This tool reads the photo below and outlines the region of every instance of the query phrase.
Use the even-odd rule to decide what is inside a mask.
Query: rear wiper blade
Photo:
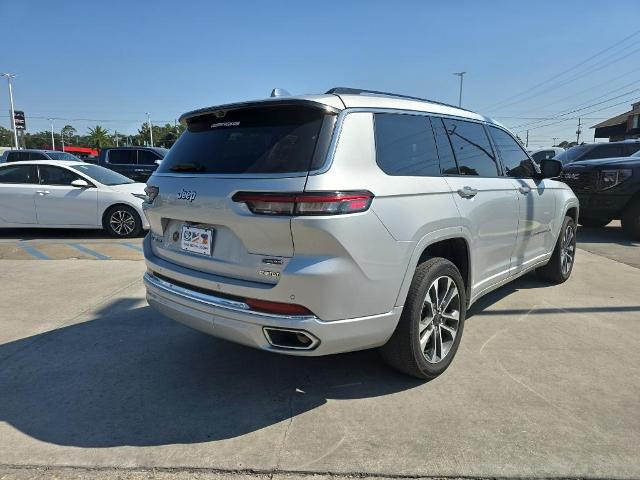
[[[173,166],[168,169],[171,171],[202,171],[206,169],[201,165],[201,164],[193,162],[188,162],[184,163],[180,163]]]

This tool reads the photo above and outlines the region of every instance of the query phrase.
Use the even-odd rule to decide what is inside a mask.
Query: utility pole
[[[54,118],[49,118],[51,129],[51,134],[52,150],[55,150],[54,128]]]
[[[115,135],[116,147],[120,146],[119,145],[118,136],[117,130],[115,130]]]
[[[529,130],[526,130],[526,142],[525,147],[527,147],[528,149],[529,137]]]
[[[462,97],[463,83],[463,79],[464,75],[468,72],[463,71],[461,72],[454,72],[453,75],[459,76],[460,80],[459,91],[459,99],[458,106],[461,107]]]
[[[60,134],[61,138],[62,148],[62,152],[66,151],[65,150],[64,139],[64,130],[62,129]]]
[[[7,78],[8,84],[9,95],[10,111],[10,124],[13,131],[14,145],[15,149],[19,149],[17,131],[15,123],[14,105],[13,101],[12,82],[11,78],[15,78],[15,75],[11,73],[2,73],[1,75]]]
[[[578,122],[577,131],[576,130],[577,137],[576,144],[579,144],[579,142],[581,131],[581,118],[578,118]]]
[[[150,132],[150,146],[152,147],[154,146],[153,137],[152,125],[149,112],[146,112],[148,123],[147,121]]]

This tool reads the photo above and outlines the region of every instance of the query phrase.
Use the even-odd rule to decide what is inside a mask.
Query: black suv
[[[627,140],[625,141],[585,144],[575,146],[555,156],[554,159],[560,161],[564,165],[574,162],[589,160],[610,158],[627,157],[639,151],[640,151],[640,140]]]
[[[113,170],[130,178],[138,182],[146,182],[149,177],[156,169],[168,151],[169,150],[163,148],[145,147],[120,147],[106,148],[101,150],[100,155],[97,159],[89,159],[88,161]]]
[[[614,219],[621,219],[623,230],[632,238],[640,241],[640,151],[629,157],[600,159],[575,162],[565,166],[559,178],[570,186],[580,201],[580,212],[579,223],[586,227],[602,227]]]

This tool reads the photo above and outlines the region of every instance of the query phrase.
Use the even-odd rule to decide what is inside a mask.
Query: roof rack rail
[[[386,96],[398,98],[414,100],[432,103],[467,111],[467,109],[457,106],[441,102],[419,97],[405,95],[373,90],[349,88],[350,87],[334,87],[327,91],[326,94],[334,94],[338,95],[343,94],[347,95],[348,94],[353,95],[368,94]]]

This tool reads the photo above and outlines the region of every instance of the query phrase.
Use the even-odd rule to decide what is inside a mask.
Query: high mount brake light
[[[365,211],[369,208],[374,197],[373,193],[366,191],[359,191],[355,192],[317,192],[283,193],[239,192],[232,197],[233,202],[245,203],[252,213],[267,215],[336,215],[354,213]]]

